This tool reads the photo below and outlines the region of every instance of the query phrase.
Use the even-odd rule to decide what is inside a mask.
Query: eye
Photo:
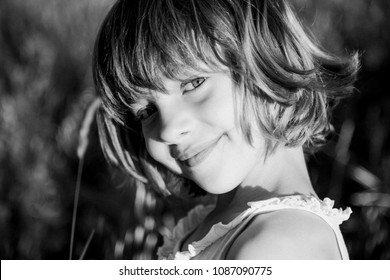
[[[197,78],[196,78],[185,84],[183,89],[184,89],[185,93],[187,91],[195,90],[193,89],[197,88],[203,84],[206,79],[207,78],[201,77]]]
[[[152,105],[149,105],[137,111],[136,116],[136,117],[139,121],[143,121],[146,120],[150,117],[157,111],[156,107]]]

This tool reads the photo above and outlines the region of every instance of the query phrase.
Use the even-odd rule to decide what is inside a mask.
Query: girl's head
[[[264,158],[281,146],[295,146],[316,147],[323,142],[330,129],[329,118],[329,104],[351,91],[358,64],[356,56],[343,60],[329,55],[319,48],[302,27],[287,3],[281,0],[138,0],[118,0],[104,21],[95,46],[94,59],[94,79],[103,104],[99,117],[100,134],[104,151],[110,160],[121,165],[139,181],[148,182],[166,194],[170,187],[192,185],[191,181],[211,192],[202,180],[217,185],[226,183],[217,178],[227,176],[231,182],[240,181],[240,168],[251,161],[251,153]],[[205,155],[219,149],[224,156],[216,158],[203,168],[211,173],[206,177],[197,161]],[[203,152],[196,159],[184,161],[199,150]],[[183,175],[191,180],[181,180],[173,174]],[[224,167],[228,161],[234,162],[231,166]],[[251,147],[262,154],[253,153]],[[240,146],[243,157],[239,156]]]

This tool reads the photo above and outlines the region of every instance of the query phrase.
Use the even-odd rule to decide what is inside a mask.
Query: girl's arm
[[[289,210],[281,210],[257,216],[253,220],[239,236],[232,245],[227,255],[227,259],[273,259],[277,260],[296,259],[341,259],[335,234],[330,226],[318,216],[314,214],[300,210]]]

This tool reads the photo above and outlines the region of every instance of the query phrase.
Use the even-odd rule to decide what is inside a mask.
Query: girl
[[[165,237],[164,244],[158,251],[159,258],[166,259],[348,259],[348,254],[338,225],[349,218],[351,211],[334,209],[331,199],[320,200],[312,187],[305,164],[303,149],[309,150],[322,144],[331,128],[329,121],[330,109],[337,99],[351,92],[358,66],[357,55],[344,59],[333,57],[322,50],[303,28],[286,1],[278,0],[119,0],[112,8],[102,25],[94,51],[94,80],[102,101],[102,106],[98,119],[101,142],[107,158],[125,169],[134,180],[135,185],[150,185],[163,195],[206,192],[217,195],[216,203],[210,206],[196,206],[185,218],[180,220],[171,235]]]

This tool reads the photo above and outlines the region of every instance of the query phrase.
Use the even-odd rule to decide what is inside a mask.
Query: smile
[[[195,152],[194,155],[186,158],[179,159],[185,166],[190,167],[194,167],[198,165],[204,161],[211,153],[217,145],[222,137],[219,137],[219,138],[209,144],[205,147],[201,147],[203,148],[198,152]]]

